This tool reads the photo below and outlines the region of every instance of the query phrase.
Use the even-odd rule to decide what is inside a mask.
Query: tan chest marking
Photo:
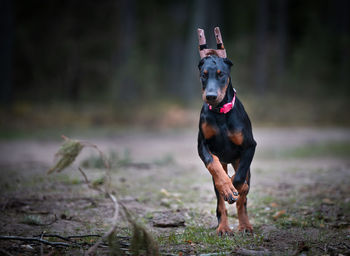
[[[202,123],[201,127],[203,134],[205,138],[205,139],[209,139],[214,136],[218,133],[218,130],[217,129],[206,122]]]
[[[228,132],[228,136],[229,138],[234,144],[239,146],[243,144],[244,138],[244,136],[242,132]]]

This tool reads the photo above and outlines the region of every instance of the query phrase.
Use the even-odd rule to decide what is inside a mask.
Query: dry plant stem
[[[109,197],[112,201],[114,205],[114,214],[112,222],[112,227],[91,247],[89,249],[85,254],[86,255],[91,255],[98,247],[103,241],[105,239],[111,234],[114,232],[117,226],[117,221],[119,214],[119,205],[117,200],[115,196],[106,191],[105,192]],[[89,188],[97,190],[101,192],[104,192],[94,187],[93,187],[89,181],[84,171],[79,167],[79,170],[83,176],[85,180],[85,181],[89,187]],[[109,166],[108,164],[106,167],[107,171],[108,170]],[[109,179],[108,175],[107,178],[108,179]],[[102,151],[101,154],[103,155]]]
[[[122,207],[122,211],[126,216],[128,220],[130,223],[134,223],[134,222],[131,217],[130,214],[124,205],[119,202],[118,201],[116,196],[112,195],[111,190],[110,192],[111,182],[111,170],[110,165],[107,159],[101,150],[95,145],[88,142],[82,142],[82,145],[86,147],[91,147],[95,149],[99,152],[100,156],[103,160],[106,169],[105,178],[105,191],[100,190],[98,191],[105,192],[105,193],[112,201],[114,205],[114,215],[112,221],[112,227],[91,247],[89,249],[85,254],[86,256],[89,255],[93,254],[100,244],[114,232],[117,227],[117,222],[119,214],[119,206]],[[89,188],[93,189],[98,190],[98,189],[92,186],[88,179],[86,175],[80,167],[79,170],[82,174],[84,177],[86,183],[88,184]]]
[[[97,146],[97,145],[87,142],[82,142],[82,146],[83,145],[87,147],[91,147],[95,149],[99,154],[104,163],[104,165],[106,169],[106,181],[105,179],[106,184],[105,189],[107,190],[105,191],[108,195],[110,193],[111,175],[110,164],[104,154]]]
[[[107,193],[101,189],[97,187],[94,187],[88,179],[87,176],[83,170],[79,167],[78,168],[78,169],[83,176],[86,184],[87,184],[89,188],[97,191],[102,193],[106,193],[108,196],[108,193]]]
[[[111,194],[108,193],[108,195],[112,201],[113,201],[115,210],[112,222],[113,225],[112,226],[93,246],[89,248],[89,250],[84,254],[87,256],[92,254],[98,247],[103,241],[105,239],[114,232],[117,226],[117,221],[119,213],[119,206],[116,197]]]
[[[79,166],[78,169],[83,176],[85,181],[85,184],[86,182],[89,186],[90,182],[87,177],[87,176]]]
[[[85,146],[95,148],[93,149],[97,150],[104,163],[106,169],[105,180],[105,191],[104,191],[112,201],[114,205],[114,214],[112,222],[112,227],[84,254],[87,255],[91,255],[98,247],[103,241],[105,239],[114,232],[117,226],[117,222],[119,214],[119,205],[117,199],[114,195],[112,195],[110,190],[111,180],[111,174],[110,165],[107,159],[101,150],[94,144],[92,144],[88,142],[81,143]],[[92,187],[86,175],[82,170],[80,167],[79,170],[82,174],[84,177],[85,181],[91,189],[97,189]]]
[[[78,169],[83,176],[85,181],[89,188],[96,190],[103,193],[110,198],[114,205],[114,215],[112,221],[112,227],[93,245],[89,249],[84,255],[89,255],[93,254],[100,245],[102,245],[103,241],[104,240],[114,233],[117,226],[117,222],[119,214],[119,206],[122,206],[122,211],[126,216],[128,220],[132,223],[134,223],[130,215],[125,206],[118,202],[117,197],[111,193],[111,168],[108,160],[100,149],[94,144],[88,142],[84,142],[76,141],[76,143],[79,143],[82,148],[89,147],[93,148],[97,150],[104,163],[106,169],[105,178],[105,183],[104,190],[93,186],[92,185],[87,176],[81,168]],[[63,135],[62,134],[62,138],[66,140],[66,141],[70,139]],[[143,231],[144,233],[148,233],[144,230]],[[74,243],[73,240],[69,242]],[[69,244],[66,245],[69,246]],[[64,244],[66,243],[61,243]]]

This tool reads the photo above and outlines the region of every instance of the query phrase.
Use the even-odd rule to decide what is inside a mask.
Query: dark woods
[[[160,98],[188,103],[194,99],[200,100],[197,66],[199,60],[196,33],[198,26],[210,32],[216,26],[220,26],[229,58],[234,62],[233,73],[233,83],[242,92],[260,97],[272,92],[277,95],[300,95],[314,97],[325,95],[340,96],[349,95],[350,42],[349,31],[349,0],[323,1],[275,0],[245,1],[211,1],[207,0],[177,1],[149,1],[131,0],[109,1],[20,1],[2,0],[0,6],[1,32],[0,58],[1,100],[6,104],[22,101],[43,103],[52,101],[77,102],[118,102],[122,104],[140,101],[156,101]],[[208,46],[215,46],[215,39],[208,34]]]

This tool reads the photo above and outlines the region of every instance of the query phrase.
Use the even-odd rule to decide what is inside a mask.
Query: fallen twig
[[[101,235],[97,234],[89,234],[81,235],[77,235],[63,236],[55,234],[43,234],[43,237],[54,237],[59,238],[63,240],[69,240],[70,242],[70,239],[74,238],[78,238],[95,237],[101,237]]]
[[[34,211],[26,211],[21,209],[20,211],[19,209],[19,212],[27,214],[40,214],[45,215],[51,213],[48,211],[38,211],[32,210]]]
[[[69,247],[73,245],[71,244],[60,242],[51,242],[47,240],[42,239],[33,237],[29,237],[15,236],[0,236],[0,239],[5,240],[11,240],[28,241],[37,242],[52,246],[60,246]]]
[[[84,244],[87,244],[85,243],[80,243],[73,241],[68,237],[60,236],[62,235],[51,234],[47,235],[43,234],[41,236],[41,240],[44,237],[51,237],[58,238],[65,241],[75,244],[78,246],[80,246]]]

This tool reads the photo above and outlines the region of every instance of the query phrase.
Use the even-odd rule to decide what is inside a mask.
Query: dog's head
[[[232,65],[233,65],[231,61],[226,58],[221,58],[215,55],[211,55],[204,58],[200,61],[198,66],[200,73],[200,79],[202,86],[202,97],[205,102],[215,107],[223,100],[226,93],[227,88],[230,82],[230,69]]]
[[[203,29],[198,29],[199,48],[199,52],[201,57],[198,67],[200,72],[200,79],[202,86],[202,97],[204,101],[212,106],[216,106],[223,100],[230,82],[230,69],[232,65],[233,65],[231,61],[226,58],[226,51],[223,44],[220,30],[217,26],[214,31],[217,43],[217,49],[207,49],[207,45]]]

